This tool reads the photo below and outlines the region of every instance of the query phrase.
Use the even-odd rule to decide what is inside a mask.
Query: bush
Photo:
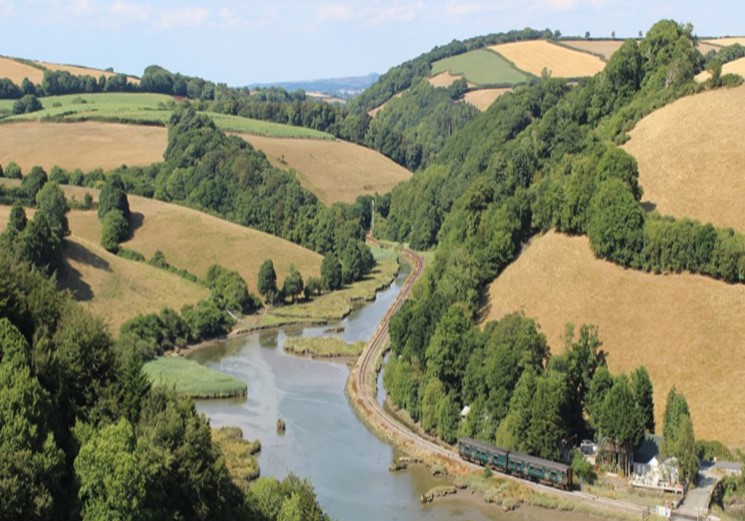
[[[12,179],[22,179],[22,171],[19,165],[11,161],[5,170],[5,177]]]
[[[116,253],[119,249],[119,243],[123,241],[127,236],[129,232],[129,223],[120,210],[116,209],[111,209],[105,216],[103,220],[101,244],[108,252]]]
[[[13,114],[22,114],[35,112],[44,109],[41,103],[33,94],[25,95],[13,104]]]

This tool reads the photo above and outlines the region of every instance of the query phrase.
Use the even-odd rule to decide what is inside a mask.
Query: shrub
[[[22,114],[35,112],[44,109],[41,103],[33,94],[25,95],[13,104],[13,114]]]

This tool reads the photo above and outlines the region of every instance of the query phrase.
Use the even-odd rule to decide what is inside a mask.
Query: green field
[[[168,95],[139,93],[96,93],[94,94],[78,94],[40,98],[44,110],[37,112],[6,117],[3,121],[22,121],[47,119],[71,122],[87,120],[157,125],[166,125],[176,105],[174,98]],[[215,121],[218,127],[225,131],[239,132],[270,137],[326,139],[333,139],[332,135],[316,130],[229,115],[205,112]],[[12,110],[14,100],[0,100],[0,112]]]
[[[305,337],[294,337],[290,336],[285,339],[284,344],[284,350],[293,354],[310,356],[314,358],[329,358],[346,356],[350,357],[355,356],[359,356],[362,352],[365,345],[365,341],[360,341],[353,343],[347,343],[341,338],[337,336]]]
[[[481,86],[488,85],[513,85],[527,81],[528,77],[495,52],[484,49],[480,49],[440,60],[432,64],[432,75],[448,71],[452,74],[461,74],[470,82]]]
[[[245,396],[247,391],[247,384],[229,375],[210,369],[190,360],[181,357],[171,356],[169,357],[160,357],[145,364],[143,370],[152,384],[157,385],[171,387],[180,395],[196,398],[221,398],[239,396]]]

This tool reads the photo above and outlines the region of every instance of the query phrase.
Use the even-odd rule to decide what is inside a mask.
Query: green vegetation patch
[[[28,114],[22,114],[5,118],[4,121],[48,120],[66,122],[72,122],[88,120],[166,126],[176,106],[176,102],[172,96],[160,94],[132,93],[94,93],[92,94],[76,94],[39,98],[44,109]],[[334,139],[331,135],[317,130],[223,114],[204,112],[212,118],[221,130],[253,134],[270,137],[320,139]],[[15,100],[0,100],[0,112],[11,111]]]
[[[259,477],[260,469],[257,460],[252,456],[261,450],[261,444],[259,440],[251,441],[244,439],[242,429],[229,426],[211,430],[212,441],[219,447],[223,455],[226,466],[234,482],[245,490],[248,486],[249,482]]]
[[[513,85],[526,82],[528,78],[526,74],[515,68],[512,64],[496,53],[485,49],[480,49],[440,60],[432,64],[432,75],[448,71],[452,74],[462,74],[468,81],[482,86],[487,85]]]
[[[319,357],[328,358],[346,356],[359,356],[362,352],[365,345],[365,341],[360,341],[353,343],[346,343],[342,338],[334,336],[325,336],[321,337],[287,337],[284,342],[284,350],[299,355],[309,355],[313,357]]]
[[[247,391],[247,384],[233,377],[206,367],[185,358],[172,356],[173,357],[161,357],[144,364],[143,369],[148,378],[153,385],[171,387],[180,395],[196,398],[220,398],[240,396],[245,396]]]

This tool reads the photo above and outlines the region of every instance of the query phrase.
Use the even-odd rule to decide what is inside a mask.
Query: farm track
[[[390,339],[388,329],[391,317],[396,313],[411,294],[414,285],[424,272],[424,259],[415,252],[404,247],[401,253],[412,261],[413,269],[399,294],[380,323],[352,369],[346,387],[348,397],[355,411],[374,433],[383,439],[422,459],[437,460],[458,471],[467,471],[482,470],[480,466],[462,460],[456,451],[427,439],[402,424],[382,407],[376,398],[377,378],[376,362],[383,354]],[[566,491],[501,473],[500,477],[517,482],[539,493],[584,503],[597,507],[646,517],[649,509],[632,503],[598,497],[578,491]],[[373,239],[369,239],[372,243],[378,243]]]

